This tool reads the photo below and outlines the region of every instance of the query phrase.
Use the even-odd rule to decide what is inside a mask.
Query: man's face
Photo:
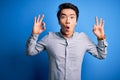
[[[75,11],[71,9],[63,9],[60,14],[60,18],[59,23],[61,26],[62,33],[65,35],[68,35],[73,34],[75,26],[76,26],[76,17],[77,19]]]

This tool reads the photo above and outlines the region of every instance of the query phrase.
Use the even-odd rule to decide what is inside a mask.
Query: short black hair
[[[78,20],[79,15],[79,11],[78,7],[71,3],[63,3],[58,6],[58,10],[57,14],[58,22],[60,19],[60,14],[63,9],[70,9],[74,10],[77,16],[76,20]]]

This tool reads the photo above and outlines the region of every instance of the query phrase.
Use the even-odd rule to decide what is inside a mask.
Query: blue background
[[[71,2],[78,6],[80,13],[79,19],[76,27],[76,31],[81,32],[81,31],[86,33],[96,44],[97,42],[96,38],[92,32],[93,25],[95,22],[95,16],[101,17],[104,19],[105,23],[105,30],[107,38],[108,44],[109,42],[108,49],[108,54],[106,59],[104,60],[99,60],[88,54],[85,55],[82,67],[82,80],[120,80],[120,51],[119,53],[120,46],[119,48],[120,42],[120,29],[120,15],[120,11],[119,7],[120,3],[119,0],[67,0],[37,0],[0,0],[0,80],[47,80],[48,78],[48,59],[47,55],[45,51],[35,56],[26,56],[25,51],[25,45],[27,40],[31,33],[34,19],[34,16],[36,16],[39,14],[43,14],[45,15],[44,22],[46,22],[46,25],[47,29],[40,35],[39,39],[41,38],[49,32],[52,32],[59,31],[60,27],[58,24],[57,17],[56,18],[57,9],[58,5],[64,2]]]

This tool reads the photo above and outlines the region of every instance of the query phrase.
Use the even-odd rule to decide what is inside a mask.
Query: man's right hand
[[[37,19],[35,16],[34,21],[34,25],[32,31],[33,34],[40,34],[41,33],[46,29],[44,21],[43,23],[42,21],[44,17],[44,16],[43,14],[41,18],[39,14]]]

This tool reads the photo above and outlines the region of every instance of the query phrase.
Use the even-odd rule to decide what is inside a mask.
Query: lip
[[[66,26],[65,29],[65,31],[69,32],[70,31],[70,27],[68,26]]]
[[[70,29],[71,28],[67,26],[66,29]]]
[[[68,26],[66,26],[66,29],[70,29],[70,27]]]

